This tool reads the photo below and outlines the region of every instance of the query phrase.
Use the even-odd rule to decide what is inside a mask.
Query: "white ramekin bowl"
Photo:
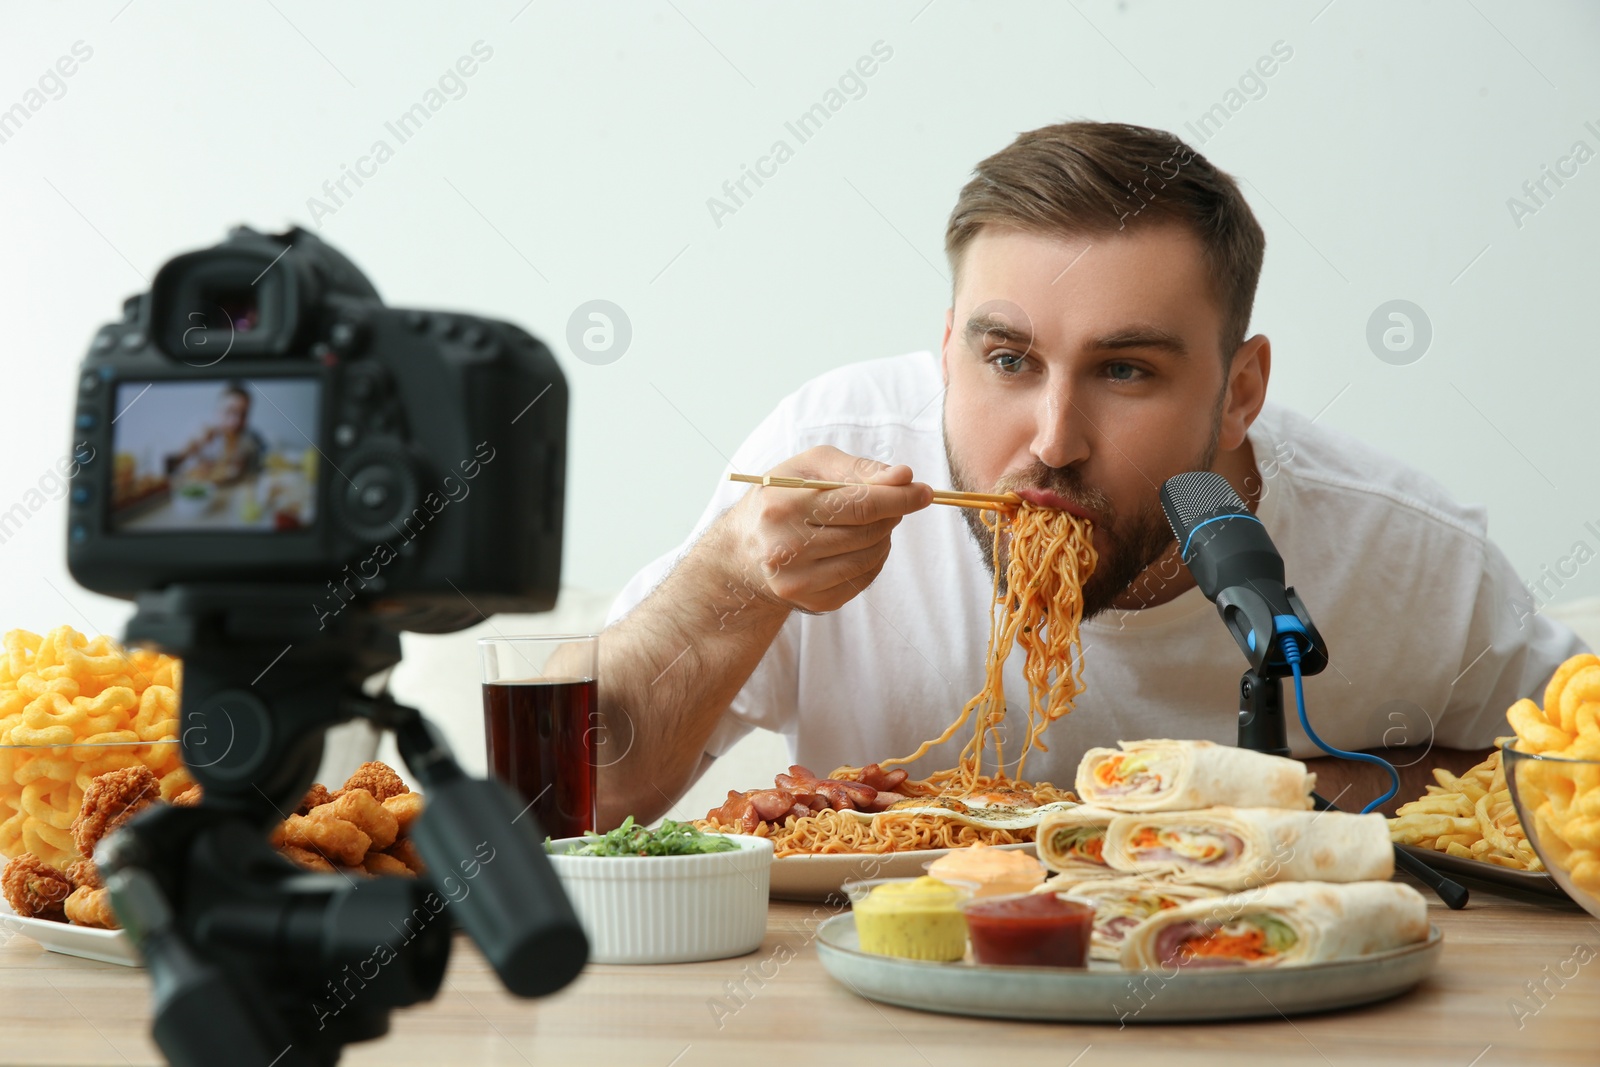
[[[590,962],[613,964],[642,964],[702,961],[741,955],[755,950],[765,937],[772,845],[770,840],[754,836],[728,835],[740,848],[736,851],[669,857],[584,857],[559,854],[583,838],[554,840],[550,859],[590,941]]]

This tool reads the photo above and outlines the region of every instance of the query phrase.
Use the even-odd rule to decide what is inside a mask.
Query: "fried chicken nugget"
[[[334,865],[344,867],[359,866],[371,846],[371,838],[356,826],[342,819],[332,817],[320,818],[291,815],[274,835],[273,843],[279,847],[289,845],[316,853]]]
[[[63,905],[75,888],[67,875],[46,863],[31,852],[22,852],[7,864],[0,879],[5,899],[18,916],[64,922],[68,920]]]
[[[364,789],[380,802],[411,792],[409,788],[400,776],[389,765],[376,761],[369,761],[361,765],[344,784],[336,797],[357,789]]]
[[[419,852],[413,842],[408,838],[401,838],[392,846],[386,850],[385,854],[399,860],[412,872],[419,875],[426,873],[426,866]]]
[[[278,849],[279,853],[289,860],[305,870],[325,873],[333,873],[336,869],[329,861],[319,854],[310,850],[286,844]]]
[[[363,863],[365,870],[371,875],[384,876],[415,877],[410,867],[398,858],[381,852],[374,851],[368,853]]]
[[[396,818],[399,835],[409,835],[412,826],[424,809],[425,803],[423,795],[419,793],[409,792],[387,799],[382,802],[384,808]]]
[[[103,883],[99,875],[97,867],[93,861],[88,859],[81,859],[69,865],[66,872],[68,877],[77,888],[86,886],[93,889],[103,888]]]
[[[108,772],[93,779],[85,790],[80,811],[70,827],[70,833],[82,858],[92,858],[96,846],[102,838],[118,829],[145,808],[160,799],[160,782],[146,766],[140,765]]]
[[[318,783],[312,785],[300,802],[294,813],[302,816],[307,815],[314,809],[325,804],[332,802],[333,796],[324,785]]]
[[[345,790],[333,801],[313,809],[307,817],[314,820],[337,819],[354,825],[370,839],[372,849],[380,851],[392,846],[398,834],[398,819],[364,789]]]
[[[68,920],[79,925],[104,929],[121,929],[112,907],[109,890],[102,888],[97,889],[81,886],[73,891],[65,900],[64,909]]]
[[[177,806],[193,807],[200,805],[203,795],[203,787],[196,783],[172,798],[171,803]]]

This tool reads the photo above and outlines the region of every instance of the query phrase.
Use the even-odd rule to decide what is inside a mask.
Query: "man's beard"
[[[1098,518],[1094,525],[1106,534],[1107,548],[1099,554],[1095,569],[1083,586],[1084,618],[1090,618],[1112,607],[1117,599],[1174,543],[1174,536],[1158,501],[1148,502],[1130,517],[1119,516],[1106,493],[1084,484],[1076,468],[1054,468],[1038,462],[1025,469],[1005,475],[993,486],[981,486],[969,477],[952,450],[946,426],[943,440],[955,489],[972,492],[1006,492],[1030,487],[1055,492],[1079,505]],[[976,509],[962,509],[968,528],[981,549],[986,566],[993,572],[995,531],[983,522],[983,512]],[[1198,460],[1183,470],[1210,470],[1215,459],[1220,431],[1220,405],[1210,439]],[[1002,544],[1000,586],[1005,592],[1007,558]]]

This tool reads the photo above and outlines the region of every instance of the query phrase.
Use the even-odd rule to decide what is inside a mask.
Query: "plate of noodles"
[[[1079,630],[1083,613],[1082,585],[1097,564],[1088,523],[1066,512],[1024,504],[1009,512],[985,512],[995,577],[984,685],[943,732],[903,757],[836,769],[824,778],[799,765],[775,776],[773,787],[729,793],[726,801],[693,824],[701,830],[768,837],[774,844],[771,895],[791,899],[824,899],[850,880],[921,873],[922,866],[952,849],[977,844],[1029,850],[1039,821],[1050,812],[1078,806],[1072,791],[1023,779],[1024,762],[1050,724],[1067,715],[1082,687]],[[998,726],[1007,713],[1002,670],[1014,647],[1024,649],[1028,716],[1019,751],[1008,758]],[[956,767],[913,780],[904,768],[965,730],[970,731]],[[982,773],[985,764],[1004,768],[1015,762],[1014,777]]]

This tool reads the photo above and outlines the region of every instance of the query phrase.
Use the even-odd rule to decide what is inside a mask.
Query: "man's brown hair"
[[[1031,232],[1094,237],[1158,223],[1181,223],[1200,240],[1223,316],[1222,357],[1228,363],[1246,335],[1264,252],[1265,236],[1234,180],[1176,137],[1164,131],[1120,123],[1072,122],[1043,127],[1019,135],[1010,145],[979,163],[951,213],[945,239],[947,257],[956,278],[965,248],[984,226],[1010,227]]]

